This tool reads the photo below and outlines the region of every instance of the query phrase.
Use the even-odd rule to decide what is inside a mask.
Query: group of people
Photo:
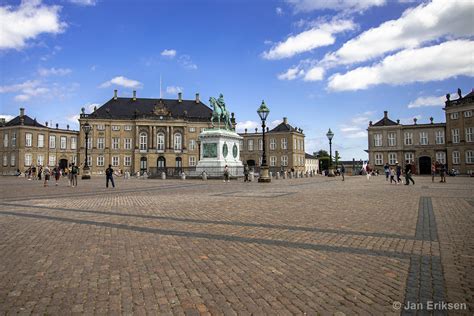
[[[386,178],[386,182],[390,180],[390,184],[394,183],[397,184],[403,184],[402,178],[402,167],[397,160],[394,166],[390,166],[387,162],[384,166],[384,173]],[[411,163],[407,160],[405,163],[404,174],[405,181],[404,185],[410,185],[410,181],[414,186],[415,182],[412,177],[413,168]],[[371,175],[375,172],[372,168],[368,162],[365,169],[368,181]]]
[[[25,177],[29,180],[43,180],[43,186],[45,187],[49,186],[50,178],[54,178],[56,187],[57,185],[58,187],[61,176],[68,178],[68,185],[73,187],[77,186],[77,176],[79,173],[79,168],[72,162],[68,167],[64,168],[60,168],[57,164],[52,168],[46,165],[46,166],[39,165],[37,166],[30,166],[25,172]],[[17,171],[17,175],[19,176],[22,174],[18,168]]]
[[[433,163],[432,162],[431,168],[432,182],[434,182],[436,174],[437,173],[439,173],[440,177],[440,183],[446,183],[446,177],[447,169],[445,164],[440,163],[437,161]]]

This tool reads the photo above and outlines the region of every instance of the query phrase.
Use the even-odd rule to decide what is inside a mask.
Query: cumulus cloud
[[[365,111],[367,112],[357,114],[352,117],[349,122],[340,125],[339,129],[344,137],[350,139],[365,138],[367,137],[367,133],[366,129],[371,119],[375,112],[371,111]]]
[[[58,76],[63,76],[68,74],[72,72],[72,70],[68,68],[55,68],[53,67],[48,69],[46,68],[39,68],[38,70],[38,74],[41,76],[49,76],[53,75]]]
[[[0,86],[0,93],[12,93],[21,92],[14,97],[15,101],[22,102],[29,100],[31,97],[40,95],[45,94],[51,90],[43,86],[41,82],[37,80],[29,80],[22,83],[10,85]]]
[[[325,71],[324,68],[316,66],[308,70],[305,75],[303,79],[305,81],[318,81],[323,79]]]
[[[445,104],[446,99],[446,95],[441,95],[443,96],[425,96],[419,97],[413,101],[412,101],[408,104],[408,108],[417,108],[421,107],[438,106],[444,106]],[[451,93],[451,95],[457,95],[457,93]]]
[[[8,6],[0,6],[0,50],[5,49],[20,49],[24,47],[27,41],[35,38],[43,33],[57,34],[63,32],[66,27],[66,23],[60,21],[59,13],[60,7],[55,5],[51,6],[41,4],[41,0],[24,0],[18,7]]]
[[[337,64],[351,64],[371,60],[390,52],[394,52],[403,49],[407,49],[421,47],[421,45],[443,37],[448,37],[452,39],[461,37],[474,35],[474,29],[472,26],[472,13],[474,10],[474,1],[455,0],[449,1],[439,0],[435,0],[429,3],[424,3],[414,8],[407,9],[399,19],[387,21],[377,27],[369,29],[355,38],[348,41],[339,49],[335,52],[327,54],[322,61],[322,64],[330,66]]]
[[[166,91],[167,94],[176,96],[179,92],[183,92],[183,88],[178,86],[167,86]]]
[[[336,73],[329,78],[328,88],[333,91],[361,90],[366,89],[371,86],[382,84],[399,85],[417,82],[423,82],[441,80],[461,75],[470,76],[474,76],[474,67],[472,67],[472,53],[474,50],[474,41],[462,40],[455,40],[442,43],[438,45],[415,49],[408,49],[387,57],[379,63],[368,67],[360,67],[342,74]]]
[[[323,10],[346,11],[352,11],[361,12],[366,10],[374,6],[381,6],[385,5],[386,0],[317,0],[319,1],[311,0],[287,0],[286,2],[294,7],[295,12],[309,12],[317,10]]]
[[[261,122],[260,122],[248,120],[246,121],[238,122],[236,126],[236,128],[237,132],[242,133],[247,129],[248,134],[249,133],[253,133],[255,132],[255,128],[258,128],[259,132],[261,132]],[[276,120],[274,120],[268,123],[268,128],[271,129],[275,127],[281,123],[283,121],[280,119]]]
[[[85,6],[94,6],[98,3],[97,2],[96,0],[70,0],[68,1],[74,4]]]
[[[166,49],[161,52],[161,56],[169,57],[170,58],[174,58],[176,55],[177,51],[173,49]]]
[[[109,87],[113,85],[118,86],[120,86],[128,88],[140,88],[144,85],[140,82],[135,80],[129,79],[123,76],[117,76],[112,79],[101,84],[100,87],[103,88]]]
[[[273,60],[288,58],[298,54],[310,51],[316,48],[331,45],[335,42],[334,34],[349,30],[355,29],[356,25],[350,20],[337,20],[337,19],[327,23],[322,23],[308,30],[293,36],[288,37],[285,41],[277,43],[269,50],[263,53],[262,57],[266,59]]]
[[[293,80],[304,75],[304,70],[299,67],[300,66],[296,66],[289,69],[284,73],[279,74],[278,77],[279,80]]]

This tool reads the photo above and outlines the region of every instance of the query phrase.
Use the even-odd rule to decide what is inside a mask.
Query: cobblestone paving
[[[189,180],[116,180],[117,187],[106,189],[102,177],[80,182],[77,188],[67,187],[67,181],[44,188],[40,182],[0,176],[0,314],[99,314],[206,315],[338,315],[427,314],[428,301],[464,304],[465,310],[437,310],[439,314],[474,314],[474,235],[474,178],[448,178],[448,184],[432,183],[430,178],[417,177],[415,186],[391,185],[382,177],[346,177],[346,181],[322,177],[276,180],[269,184]]]

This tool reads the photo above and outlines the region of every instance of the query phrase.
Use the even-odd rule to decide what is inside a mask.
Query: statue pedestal
[[[233,131],[222,129],[209,129],[202,132],[199,137],[201,143],[200,154],[201,158],[196,167],[196,173],[201,175],[204,170],[208,177],[223,177],[224,168],[227,164],[231,177],[238,177],[243,176],[243,165],[240,159],[240,141],[244,138]]]

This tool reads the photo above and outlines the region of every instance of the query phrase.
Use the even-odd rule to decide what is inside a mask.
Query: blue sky
[[[175,98],[181,90],[185,99],[192,99],[197,91],[207,105],[209,97],[223,93],[229,109],[236,114],[239,130],[246,128],[253,130],[259,123],[256,111],[263,98],[271,111],[268,119],[273,127],[286,115],[292,125],[303,129],[306,136],[306,152],[329,148],[325,133],[330,127],[334,132],[333,146],[344,160],[366,158],[367,139],[366,130],[369,120],[377,121],[387,109],[390,117],[408,123],[416,116],[420,122],[428,122],[431,115],[436,122],[444,121],[443,96],[460,88],[465,95],[473,89],[474,63],[474,1],[459,1],[309,0],[255,1],[246,0],[220,1],[128,1],[122,0],[0,1],[0,117],[10,118],[17,115],[20,107],[26,107],[26,113],[42,122],[48,121],[77,128],[77,117],[83,106],[89,111],[95,105],[101,105],[112,97],[114,88],[119,90],[119,96],[130,96],[135,89],[138,97],[159,98],[161,77],[163,98]]]

